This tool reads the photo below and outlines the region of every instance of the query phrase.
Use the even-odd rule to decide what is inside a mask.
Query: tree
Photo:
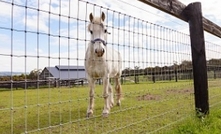
[[[180,68],[184,69],[185,70],[193,68],[192,67],[192,61],[183,60],[181,64],[180,63]]]
[[[130,71],[130,68],[128,67],[126,68],[122,71],[122,74],[127,75],[129,75]]]
[[[25,80],[26,76],[26,75],[22,73],[20,76],[19,76],[21,80]]]
[[[33,70],[32,70],[28,76],[28,79],[35,80],[37,80],[39,76],[42,71],[41,69],[35,69]]]

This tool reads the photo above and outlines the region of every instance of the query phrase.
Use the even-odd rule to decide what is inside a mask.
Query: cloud
[[[207,1],[209,0],[199,0],[199,2],[201,2],[203,16],[204,16],[217,24],[220,24],[221,20],[220,8],[221,2],[220,0],[213,0]],[[190,4],[191,3],[196,1],[193,0],[179,0],[182,2],[186,5]]]
[[[5,47],[7,47],[7,44],[11,43],[10,42],[10,37],[8,35],[4,34],[1,34],[0,32],[0,34],[1,48]],[[1,49],[0,50],[1,52]]]
[[[44,50],[40,49],[35,48],[35,52],[40,53],[44,52],[42,51]]]
[[[11,24],[12,20],[11,17],[13,17],[14,22],[13,24],[17,24],[20,18],[22,18],[22,14],[23,12],[22,8],[15,6],[11,6],[13,5],[9,2],[2,2],[1,0],[0,5],[0,10],[1,8],[0,17],[1,17],[0,22],[1,22],[0,25],[1,27],[5,27],[10,28],[12,24]],[[20,3],[19,0],[16,0],[13,2]]]
[[[2,17],[10,17],[11,15],[11,9],[12,9],[10,4],[4,3],[5,2],[0,2],[0,6],[1,10],[0,15]]]
[[[46,24],[46,20],[45,22],[43,18],[38,18],[38,16],[28,16],[28,17],[23,19],[23,23],[25,23],[25,24],[28,28],[29,29],[31,30],[29,31],[36,31],[34,32],[40,31],[38,32],[43,32],[47,33],[49,28],[48,27]]]

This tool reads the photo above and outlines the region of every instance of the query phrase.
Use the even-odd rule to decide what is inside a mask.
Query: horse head
[[[92,13],[91,12],[89,16],[90,22],[90,24],[88,26],[88,31],[90,32],[91,36],[91,43],[93,50],[93,51],[98,57],[102,57],[105,52],[106,52],[107,36],[108,33],[105,24],[104,26],[105,15],[102,11],[102,13],[100,17],[94,17]]]

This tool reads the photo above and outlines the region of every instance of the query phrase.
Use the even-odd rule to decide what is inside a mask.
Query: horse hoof
[[[115,105],[120,106],[121,106],[121,103],[119,102]]]
[[[93,113],[91,112],[90,112],[86,114],[87,119],[88,118],[93,117]]]
[[[106,118],[108,117],[108,113],[103,113],[103,117]]]

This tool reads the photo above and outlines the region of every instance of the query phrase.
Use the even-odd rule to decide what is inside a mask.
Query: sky
[[[185,45],[189,43],[188,37],[189,31],[188,24],[143,3],[135,0],[129,2],[126,0],[87,0],[75,0],[25,0],[13,0],[14,7],[11,0],[2,0],[0,3],[0,54],[0,71],[8,71],[29,73],[32,69],[42,69],[47,66],[64,65],[83,65],[85,53],[90,35],[87,31],[87,27],[89,19],[88,15],[92,12],[95,16],[99,16],[102,10],[106,15],[106,22],[108,29],[111,33],[108,38],[108,42],[123,55],[123,68],[138,66],[142,68],[149,66],[163,66],[181,62],[184,60],[190,60],[190,47]],[[202,4],[203,16],[221,26],[221,18],[220,9],[221,1],[217,0],[199,0]],[[211,49],[215,49],[220,46],[212,44],[221,44],[220,39],[209,34],[205,33],[205,39],[210,42]],[[221,54],[213,53],[209,53],[206,57],[213,58],[219,58]],[[179,0],[186,5],[195,1],[189,0]],[[164,38],[164,42],[159,39],[155,39],[151,38],[151,34],[160,38]],[[178,43],[185,44],[175,48]],[[178,32],[183,33],[178,35]],[[172,30],[177,30],[177,32]],[[134,33],[130,31],[135,31]],[[170,39],[171,41],[166,41]]]

